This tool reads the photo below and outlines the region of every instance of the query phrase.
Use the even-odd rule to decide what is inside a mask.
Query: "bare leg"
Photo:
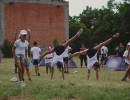
[[[88,68],[88,73],[87,80],[89,80],[90,74],[90,70]]]
[[[68,73],[69,71],[69,66],[70,65],[66,64],[67,68]]]
[[[129,65],[124,76],[124,80],[125,79],[129,76],[130,71],[130,67]]]
[[[104,46],[108,44],[112,41],[112,38],[111,38],[107,40],[94,47],[94,49],[98,51],[99,50],[100,50],[102,46]]]
[[[79,37],[79,36],[83,31],[83,29],[81,27],[80,29],[75,36],[68,40],[66,43],[62,44],[65,48],[72,42]]]
[[[30,74],[29,67],[26,67],[27,74],[29,79],[31,79],[30,76]]]
[[[46,67],[46,73],[48,76],[48,67]]]
[[[19,80],[22,81],[22,67],[20,62],[17,62],[18,68],[18,70]]]
[[[55,52],[54,51],[54,46],[50,51],[46,51],[41,57],[42,58],[48,54]]]
[[[64,81],[64,68],[62,66],[62,75]]]
[[[54,67],[52,67],[51,70],[51,81],[53,79]]]
[[[17,65],[17,62],[15,62],[15,68],[14,73],[17,73],[17,67],[18,69]]]
[[[64,62],[64,70],[66,73],[66,64]]]
[[[52,70],[50,66],[49,70],[50,68],[50,73],[51,75],[51,70]]]
[[[22,67],[22,79],[24,82],[24,73],[25,63],[21,63]]]
[[[37,65],[35,65],[35,67],[36,77],[38,74],[37,69]]]
[[[112,38],[115,39],[113,38],[118,38],[119,37],[119,33],[116,33],[113,37],[107,40],[94,47],[94,49],[98,51],[99,50],[100,50],[102,46],[104,46],[108,44],[112,41]]]

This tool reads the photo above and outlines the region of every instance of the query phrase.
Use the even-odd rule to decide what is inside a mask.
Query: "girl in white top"
[[[97,60],[97,51],[99,51],[100,50],[102,46],[109,44],[112,40],[118,38],[119,37],[119,33],[117,33],[109,39],[96,46],[93,48],[86,49],[82,51],[78,52],[75,53],[70,55],[70,57],[76,56],[79,55],[87,55],[88,57],[88,67],[87,65],[88,69],[88,75],[87,79],[89,80],[90,74],[90,69],[93,67],[96,72],[96,78],[98,81],[98,71],[100,67]]]
[[[52,64],[52,57],[53,59],[52,52],[51,54],[47,54],[45,57],[45,61],[46,71],[47,76],[48,74],[48,67],[50,69],[51,77],[52,75],[52,66],[51,68]],[[51,46],[50,48],[48,45],[47,50],[51,50]]]
[[[59,57],[56,53],[55,51],[54,54],[54,55],[52,63],[52,70],[51,81],[53,79],[54,67],[55,66],[57,66],[58,70],[62,72],[62,76],[64,81],[64,67],[63,56],[63,52]]]
[[[67,46],[67,47],[63,53],[63,57],[64,65],[64,73],[68,73],[69,75],[69,67],[68,62],[69,58],[68,60],[68,53],[73,49],[69,46]],[[65,43],[67,41],[62,42]],[[67,68],[67,72],[66,70]]]
[[[57,45],[50,50],[45,52],[41,57],[41,58],[47,55],[47,54],[54,53],[54,56],[52,66],[54,65],[58,65],[57,66],[59,69],[59,71],[62,67],[62,75],[64,80],[64,74],[63,61],[63,55],[62,55],[65,50],[69,44],[79,37],[83,32],[83,30],[81,27],[75,36],[74,36],[65,43],[60,45]]]
[[[26,86],[25,85],[23,81],[24,79],[24,69],[25,65],[24,58],[25,57],[27,63],[27,54],[28,42],[26,40],[27,31],[26,30],[22,30],[20,31],[21,39],[16,40],[12,49],[13,55],[15,59],[15,60],[17,63],[18,69],[18,73],[20,82],[19,82],[21,86],[22,87]]]
[[[127,69],[125,74],[123,78],[122,77],[122,81],[127,81],[126,77],[127,79],[128,75],[130,79],[130,41],[127,45],[128,50],[125,51],[123,57],[125,60],[126,66],[127,64]]]

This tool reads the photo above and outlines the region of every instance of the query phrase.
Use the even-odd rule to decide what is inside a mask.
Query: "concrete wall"
[[[21,29],[23,29],[30,28],[31,32],[31,46],[34,41],[38,41],[40,47],[46,46],[49,45],[53,46],[53,42],[54,38],[57,38],[60,43],[65,39],[68,40],[69,38],[69,15],[68,2],[62,2],[51,0],[0,0],[0,46],[5,38],[11,42],[14,42],[14,36],[17,28],[18,34]]]

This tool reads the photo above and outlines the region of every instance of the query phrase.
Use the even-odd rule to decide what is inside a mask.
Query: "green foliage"
[[[88,47],[93,47],[94,42],[95,43],[99,43],[106,40],[112,36],[117,32],[121,33],[120,34],[120,37],[108,45],[110,55],[111,54],[116,54],[115,49],[119,44],[121,41],[125,46],[130,40],[130,1],[128,0],[124,0],[124,2],[120,3],[116,3],[115,0],[109,0],[107,4],[107,8],[103,7],[101,8],[103,9],[93,9],[90,7],[86,6],[86,9],[78,16],[75,17],[78,18],[78,23],[79,22],[85,25],[88,30],[89,28],[90,33],[88,35],[88,31],[86,35],[88,36],[86,41],[84,38],[83,41],[87,48]],[[75,22],[77,22],[77,20],[71,19],[70,20],[70,32],[75,32],[77,31],[73,31],[79,28],[80,26],[80,23],[78,28],[78,26],[74,27],[72,27]],[[75,44],[77,50],[75,51],[79,50],[79,46],[80,44],[76,45]],[[75,40],[79,43],[80,43],[79,39]],[[71,34],[73,33],[70,33],[70,38],[71,36]],[[70,18],[74,18],[72,17],[70,16]]]
[[[71,38],[72,37],[77,33],[80,28],[83,28],[84,31],[83,32],[72,44],[71,42],[71,47],[73,48],[73,52],[78,51],[79,51],[80,48],[82,43],[84,43],[87,47],[91,46],[87,43],[91,42],[90,39],[90,37],[91,31],[88,29],[87,28],[85,25],[79,22],[76,22],[70,25],[70,30],[69,28],[70,32],[69,37]]]
[[[13,43],[11,43],[7,40],[4,40],[3,44],[2,44],[1,48],[3,55],[3,56],[7,58],[8,57],[13,57],[12,51]]]
[[[54,47],[55,46],[59,44],[57,39],[55,38],[53,42]]]

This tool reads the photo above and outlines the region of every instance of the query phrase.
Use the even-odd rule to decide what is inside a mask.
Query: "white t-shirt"
[[[60,61],[63,65],[64,68],[63,57],[63,53],[59,56],[55,53],[57,52],[54,52],[53,63],[52,61],[52,66],[55,66],[57,63],[58,62]]]
[[[97,53],[91,58],[90,59],[88,55],[87,54],[88,64],[87,68],[90,70],[97,61],[98,63],[97,57]]]
[[[52,61],[52,59],[45,59],[45,63],[53,62]],[[45,57],[50,58],[48,57],[53,57],[52,54],[51,52],[51,54],[47,54]]]
[[[69,49],[70,49],[72,48],[68,46],[63,53],[63,57],[66,58],[64,57],[68,57],[68,53]]]
[[[128,50],[126,50],[123,55],[124,57],[128,57]],[[130,60],[126,59],[125,58],[125,63],[130,64]],[[129,53],[129,57],[130,59],[130,55]]]
[[[15,41],[14,46],[16,47],[15,52],[16,56],[18,54],[23,54],[25,57],[25,48],[27,51],[29,43],[25,40],[25,42],[22,42],[21,39],[19,39]]]
[[[103,46],[101,49],[101,54],[103,54],[103,49],[104,51],[104,55],[105,53],[107,57],[108,49],[106,46]]]
[[[39,47],[32,47],[31,50],[33,53],[33,59],[39,59],[41,50]]]

